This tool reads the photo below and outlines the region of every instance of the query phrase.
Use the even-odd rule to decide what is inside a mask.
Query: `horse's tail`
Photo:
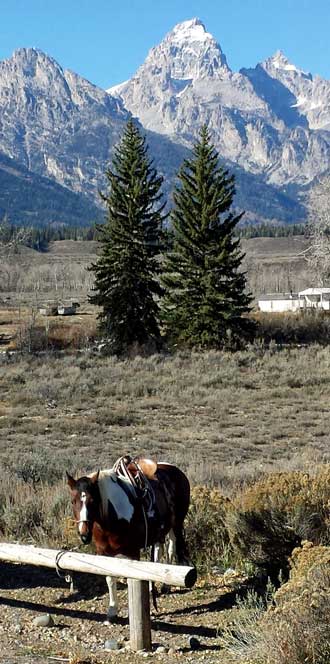
[[[167,499],[167,503],[172,505],[173,514],[173,518],[171,526],[175,536],[176,548],[176,553],[179,564],[190,564],[188,548],[184,533],[184,521],[188,512],[190,501],[190,484],[188,479],[184,472],[175,465],[164,462],[158,462],[157,475],[162,482]]]

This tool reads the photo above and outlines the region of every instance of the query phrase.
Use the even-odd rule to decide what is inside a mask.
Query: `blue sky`
[[[65,68],[70,68],[94,83],[106,88],[129,78],[144,60],[150,48],[158,43],[176,23],[196,16],[203,21],[208,31],[213,34],[226,54],[229,66],[235,71],[242,67],[252,67],[280,48],[297,67],[330,79],[330,0],[189,0],[54,0],[0,0],[0,60],[9,57],[16,48],[24,46],[38,47],[52,56]]]

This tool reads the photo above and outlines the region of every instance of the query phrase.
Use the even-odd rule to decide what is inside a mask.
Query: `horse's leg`
[[[177,558],[179,565],[186,565],[190,564],[189,558],[189,554],[187,544],[185,540],[183,529],[183,524],[177,524],[173,529],[174,538]]]
[[[168,534],[168,541],[166,549],[166,561],[168,564],[172,564],[175,559],[176,553],[176,536],[173,529],[171,529]]]
[[[115,620],[117,616],[118,612],[118,608],[117,585],[117,579],[114,577],[106,576],[106,581],[108,586],[109,592],[109,606],[107,614],[107,620],[110,622]]]
[[[161,543],[157,542],[157,543],[153,545],[152,560],[154,562],[160,562],[161,558],[163,557],[164,551],[164,545]]]
[[[166,537],[165,544],[163,548],[165,553],[165,560],[166,564],[173,564],[175,560],[176,550],[176,537],[172,528]],[[164,583],[163,583],[161,587],[161,592],[164,594],[170,593],[170,586]]]
[[[151,562],[160,562],[164,554],[164,545],[159,542],[152,545],[151,552]],[[153,604],[155,611],[158,611],[157,602],[158,593],[155,582],[149,581],[149,590],[152,596]]]

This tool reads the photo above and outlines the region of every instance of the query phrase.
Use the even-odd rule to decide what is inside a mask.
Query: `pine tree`
[[[148,156],[146,143],[133,121],[129,121],[125,129],[121,140],[115,151],[111,167],[106,173],[109,189],[107,195],[101,195],[107,206],[107,219],[104,225],[98,227],[102,248],[100,258],[90,268],[95,274],[94,294],[90,298],[91,302],[100,306],[99,327],[108,340],[111,351],[115,353],[122,353],[135,344],[143,345],[152,340],[158,344],[160,337],[158,320],[159,308],[155,297],[160,296],[162,291],[158,277],[158,263],[155,255],[158,247],[159,237],[164,216],[163,212],[165,205],[161,202],[162,196],[160,191],[163,179],[157,175]]]
[[[218,154],[211,143],[207,129],[203,126],[199,139],[194,147],[192,159],[185,159],[178,175],[179,183],[174,192],[174,207],[171,215],[174,232],[174,247],[165,260],[162,282],[165,288],[165,296],[163,302],[163,316],[169,335],[176,341],[199,347],[222,347],[229,338],[237,340],[249,323],[242,315],[248,311],[251,298],[245,291],[246,280],[241,268],[242,256],[239,246],[239,238],[235,237],[235,228],[244,213],[235,216],[230,211],[234,194],[234,178],[219,165]]]

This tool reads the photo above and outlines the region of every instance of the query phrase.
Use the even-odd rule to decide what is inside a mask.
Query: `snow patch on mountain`
[[[111,87],[106,90],[107,93],[113,96],[118,97],[120,96],[121,92],[129,82],[129,80],[128,80],[116,85],[115,85]]]

